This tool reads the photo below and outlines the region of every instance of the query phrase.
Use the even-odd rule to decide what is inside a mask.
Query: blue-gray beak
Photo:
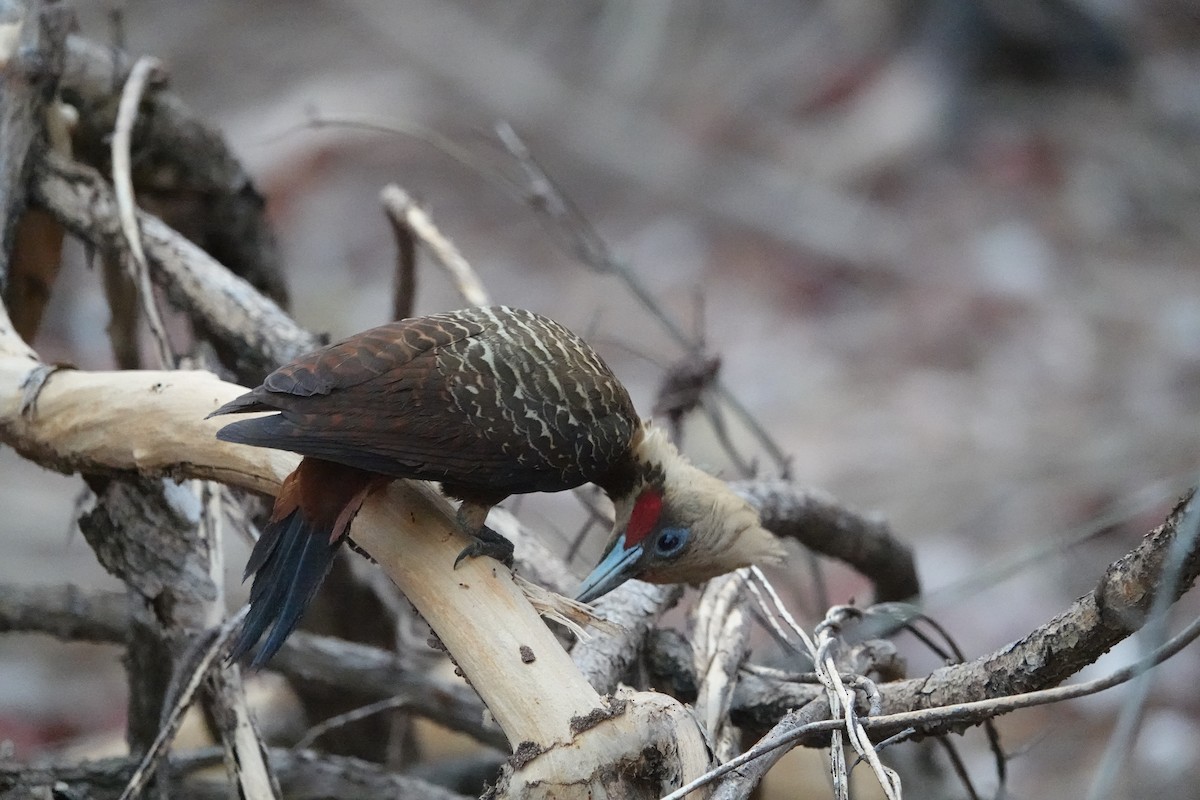
[[[644,552],[644,546],[639,544],[627,549],[625,535],[621,534],[608,552],[583,582],[576,595],[576,600],[583,602],[590,602],[604,595],[632,577],[633,568]]]

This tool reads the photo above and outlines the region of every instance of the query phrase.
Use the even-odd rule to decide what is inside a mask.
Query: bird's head
[[[752,564],[779,562],[785,556],[781,541],[761,526],[757,512],[720,480],[696,468],[683,458],[660,430],[646,424],[635,437],[634,450],[640,474],[631,491],[613,498],[615,510],[614,530],[601,561],[582,583],[576,598],[589,603],[632,577],[656,583],[695,583]]]

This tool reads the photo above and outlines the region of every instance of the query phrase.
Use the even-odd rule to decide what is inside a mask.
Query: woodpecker
[[[267,634],[252,658],[252,667],[265,665],[293,630],[327,573],[356,513],[371,492],[397,478],[437,481],[446,495],[461,501],[456,522],[475,539],[458,558],[486,555],[511,562],[512,544],[485,526],[489,509],[511,494],[568,490],[589,482],[600,486],[614,503],[615,523],[605,556],[580,587],[578,598],[589,602],[633,577],[659,583],[697,582],[739,567],[782,559],[782,544],[760,525],[755,510],[720,481],[686,462],[660,429],[640,419],[624,386],[589,345],[558,323],[528,310],[499,306],[436,314],[381,325],[303,356],[268,375],[262,385],[215,410],[211,415],[277,412],[231,422],[216,433],[221,440],[300,453],[303,461],[283,482],[270,517],[247,562],[245,577],[253,576],[249,611],[229,658],[241,659]]]

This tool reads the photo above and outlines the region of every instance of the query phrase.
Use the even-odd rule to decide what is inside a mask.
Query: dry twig
[[[123,90],[111,143],[114,191],[121,228],[129,254],[129,268],[137,286],[142,308],[155,344],[160,368],[171,368],[176,361],[150,283],[149,270],[136,215],[136,204],[130,165],[130,142],[141,99],[148,83],[161,79],[161,66],[157,59],[143,56],[135,63]]]
[[[403,225],[425,244],[451,278],[455,286],[469,304],[476,306],[490,305],[488,294],[474,269],[449,238],[438,229],[429,216],[405,191],[395,184],[390,184],[381,191],[381,201],[394,225]]]
[[[137,795],[152,776],[167,752],[167,748],[176,733],[186,711],[216,660],[224,651],[229,640],[244,617],[244,611],[229,618],[221,627],[210,633],[207,643],[199,650],[198,657],[187,678],[181,685],[173,704],[165,716],[158,735],[144,754],[121,795],[120,800],[129,800]]]
[[[931,723],[968,723],[1021,709],[1087,696],[1117,686],[1173,656],[1200,636],[1199,618],[1148,657],[1129,667],[1117,671],[1103,678],[1075,685],[1024,693],[1005,697],[866,718],[860,721],[867,730],[902,732],[907,736],[925,728]],[[715,768],[700,778],[663,797],[662,800],[681,800],[692,792],[734,771],[740,771],[749,764],[807,737],[830,732],[842,724],[840,720],[819,719],[825,711],[816,703],[788,713],[766,737],[745,753]],[[766,771],[757,769],[747,775],[750,786],[754,786]],[[725,791],[723,786],[713,797],[739,797],[744,795]],[[746,786],[746,779],[735,779],[731,786]]]
[[[171,215],[168,224],[184,229],[195,244],[284,308],[288,306],[288,294],[282,271],[281,257],[274,236],[266,221],[265,202],[221,133],[190,110],[171,91],[160,88],[143,98],[132,144],[134,183],[143,202]],[[108,137],[115,127],[121,89],[126,84],[134,59],[117,47],[102,45],[73,35],[68,37],[61,89],[66,101],[79,110],[79,124],[73,133],[79,158],[97,170],[110,172],[111,149]]]
[[[1148,611],[1149,620],[1143,632],[1142,643],[1143,656],[1147,655],[1167,639],[1167,621],[1169,608],[1174,602],[1189,559],[1194,559],[1200,530],[1200,503],[1192,502],[1180,516],[1176,534],[1167,551],[1152,603]],[[1089,789],[1088,800],[1105,800],[1115,783],[1120,769],[1131,751],[1142,717],[1152,678],[1148,670],[1135,676],[1133,687],[1117,719],[1117,724],[1105,749],[1104,757]]]
[[[218,733],[224,747],[226,768],[231,782],[239,787],[240,795],[248,800],[275,800],[279,795],[278,783],[269,766],[264,744],[249,709],[238,665],[230,664],[223,669],[213,670],[207,678],[208,688],[203,701],[218,726]],[[224,555],[222,502],[223,492],[218,484],[198,480],[194,488],[200,497],[202,511],[201,524],[207,551],[210,579],[217,590],[207,609],[207,622],[210,629],[219,626],[225,615]]]
[[[464,796],[412,777],[397,775],[374,763],[310,751],[299,751],[271,748],[267,752],[273,770],[280,776],[282,787],[288,800],[326,800],[332,797],[353,797],[357,800],[469,800]],[[13,796],[100,797],[115,797],[128,782],[139,762],[129,758],[111,758],[75,764],[51,763],[33,767],[0,761],[0,784],[22,794]],[[168,754],[165,765],[174,777],[185,779],[193,773],[219,764],[222,755],[218,747]],[[197,776],[181,782],[179,795],[194,800],[228,800],[232,786]]]
[[[388,710],[407,708],[411,702],[410,698],[403,696],[392,696],[359,707],[347,712],[336,715],[311,726],[291,749],[296,750],[304,750],[310,748],[317,739],[332,730],[355,721],[363,719]]]
[[[615,257],[579,209],[571,202],[534,158],[524,142],[510,125],[501,122],[496,129],[499,139],[525,175],[531,207],[544,216],[551,225],[551,230],[561,236],[565,247],[583,263],[597,272],[616,274],[640,303],[658,319],[671,337],[686,351],[694,350],[695,343],[678,322],[668,315],[635,271]],[[719,381],[714,381],[713,386],[719,395],[751,431],[783,475],[789,471],[789,460],[773,438],[732,392]]]
[[[381,193],[381,200],[395,240],[397,252],[397,260],[393,283],[393,297],[392,318],[397,320],[409,318],[413,315],[416,299],[416,279],[417,259],[416,236],[414,232],[401,215],[385,202],[392,188],[400,188],[389,184]]]
[[[712,742],[718,760],[725,760],[734,755],[739,745],[740,733],[730,722],[729,713],[739,669],[749,653],[750,615],[746,611],[748,570],[740,571],[716,578],[707,583],[691,615],[693,636],[693,660],[696,668],[698,691],[695,708]]]
[[[873,582],[875,589],[875,601],[904,600],[917,596],[920,588],[911,548],[893,535],[887,522],[852,512],[823,491],[778,480],[735,481],[730,486],[758,509],[764,526],[781,537],[796,539],[812,551],[836,558],[850,565]]]
[[[166,288],[171,299],[202,327],[213,340],[233,353],[235,371],[243,380],[256,382],[273,369],[318,346],[318,340],[295,324],[276,303],[262,296],[246,281],[234,275],[210,255],[153,216],[140,211],[136,214],[142,242],[154,279]],[[31,185],[32,200],[51,213],[71,232],[100,250],[126,254],[127,243],[122,233],[114,193],[95,170],[50,154],[36,166]]]

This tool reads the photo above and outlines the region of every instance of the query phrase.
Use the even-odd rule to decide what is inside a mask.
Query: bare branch
[[[390,184],[381,191],[381,200],[393,225],[402,225],[411,230],[416,237],[427,246],[437,261],[447,273],[466,302],[475,306],[485,306],[490,304],[490,299],[480,279],[467,260],[449,238],[438,229],[429,216],[405,191],[395,184]]]
[[[1168,609],[1177,599],[1177,589],[1183,579],[1188,560],[1193,559],[1200,546],[1200,504],[1190,502],[1186,511],[1181,513],[1173,540],[1165,553],[1151,605],[1147,612],[1149,618],[1141,639],[1143,653],[1150,651],[1167,638]],[[1137,676],[1118,717],[1116,726],[1105,748],[1104,760],[1093,779],[1088,795],[1089,800],[1101,800],[1108,797],[1120,771],[1133,748],[1142,720],[1152,679],[1148,673]]]
[[[311,748],[316,740],[328,732],[352,723],[386,711],[407,708],[410,704],[410,699],[402,696],[391,696],[353,709],[326,719],[310,727],[293,748],[300,750]]]
[[[318,683],[369,701],[393,697],[403,698],[410,712],[435,720],[453,730],[460,731],[497,748],[505,748],[508,742],[497,724],[485,720],[485,709],[477,694],[461,681],[443,678],[428,670],[412,668],[402,657],[370,646],[309,634],[301,631],[291,635],[269,666],[289,678]]]
[[[211,671],[208,675],[205,694],[202,701],[215,722],[224,750],[226,771],[231,783],[238,786],[239,797],[248,800],[277,800],[280,796],[278,780],[271,768],[266,748],[246,700],[240,667],[234,663]]]
[[[63,66],[66,37],[74,16],[69,4],[52,1],[29,0],[29,2],[9,2],[0,9],[0,289],[5,291],[18,224],[26,207],[26,188],[35,156],[45,144],[45,112],[55,92]]]
[[[133,179],[143,203],[177,212],[167,223],[184,228],[191,240],[282,307],[288,307],[288,297],[279,250],[266,218],[264,201],[221,133],[200,119],[171,92],[162,88],[145,97],[131,143],[134,158]],[[110,171],[108,136],[114,128],[121,89],[128,79],[133,59],[119,50],[70,35],[61,89],[65,99],[81,113],[74,137],[79,156],[97,170]]]
[[[756,753],[753,757],[747,758],[759,745],[736,759],[732,759],[710,773],[703,778],[686,785],[672,795],[667,796],[662,800],[678,800],[703,785],[736,770],[736,774],[721,783],[712,796],[713,800],[741,800],[748,797],[754,788],[758,786],[767,773],[787,752],[786,748],[780,747]],[[821,719],[821,714],[829,709],[814,703],[789,712],[759,744],[772,741],[783,732],[796,729]],[[722,769],[732,764],[728,769]]]
[[[142,96],[148,83],[161,79],[158,60],[143,56],[134,64],[122,93],[111,144],[113,182],[119,220],[129,256],[128,265],[138,289],[142,312],[145,316],[159,357],[159,368],[170,369],[176,361],[150,283],[149,270],[136,217],[136,203],[130,165],[130,141]]]
[[[153,775],[175,734],[187,709],[206,676],[244,616],[244,611],[228,620],[220,629],[213,631],[186,679],[180,687],[173,704],[165,716],[158,735],[143,755],[121,795],[120,800],[126,800],[138,796],[142,788]]]
[[[393,286],[393,300],[392,317],[397,320],[411,317],[415,306],[417,257],[416,234],[400,213],[387,202],[392,189],[400,190],[396,185],[389,185],[381,192],[381,201],[384,205],[385,214],[392,229],[397,251],[397,261]]]
[[[273,770],[279,775],[282,789],[289,800],[324,800],[331,797],[353,797],[362,800],[467,800],[466,797],[418,779],[394,774],[379,765],[356,759],[313,752],[271,748],[267,752]],[[7,762],[0,763],[0,784],[11,788],[6,796],[29,797],[61,784],[69,791],[84,791],[87,797],[99,800],[115,799],[133,774],[138,762],[128,758],[113,758],[76,764],[52,764],[35,767],[27,767]],[[163,766],[176,776],[181,777],[219,763],[222,754],[218,748],[171,754]],[[184,800],[227,800],[231,786],[203,777],[179,781],[174,797]]]
[[[172,301],[189,313],[215,341],[232,353],[239,377],[256,381],[279,365],[317,346],[317,339],[296,325],[275,303],[259,294],[249,283],[234,275],[212,257],[153,216],[139,211],[137,217],[143,244],[155,281],[165,286]],[[127,254],[113,192],[95,170],[50,154],[36,166],[31,186],[31,199],[56,217],[70,231],[101,251]]]
[[[682,587],[654,585],[635,580],[627,582],[595,603],[594,607],[602,618],[622,628],[622,634],[615,636],[595,637],[577,642],[571,652],[571,657],[591,685],[601,692],[608,693],[614,690],[640,656],[648,636],[661,614],[676,603],[682,594]]]
[[[225,766],[231,782],[238,785],[240,796],[250,800],[277,800],[279,793],[278,782],[268,764],[265,745],[251,713],[244,689],[240,666],[228,663],[223,669],[214,670],[208,675],[206,691],[202,697],[203,706],[213,721],[225,751]],[[224,558],[223,491],[219,484],[198,480],[193,487],[198,493],[202,508],[201,525],[204,537],[210,580],[216,588],[216,596],[206,609],[208,627],[217,627],[224,618],[226,601],[224,575]]]
[[[665,311],[635,271],[627,264],[616,258],[576,205],[564,194],[532,155],[524,142],[510,125],[502,123],[496,127],[498,137],[521,169],[528,183],[530,204],[534,210],[545,216],[551,228],[562,240],[565,248],[576,256],[582,263],[595,271],[616,274],[640,303],[658,319],[671,337],[686,351],[692,352],[697,345],[679,323]],[[733,393],[718,380],[713,380],[712,387],[754,434],[782,474],[789,472],[789,460],[773,438]]]
[[[448,680],[408,662],[404,656],[365,645],[299,631],[289,637],[269,667],[290,679],[319,684],[368,701],[392,697],[406,698],[409,710],[501,749],[506,743],[503,733],[495,724],[485,720],[485,709],[475,692],[458,680]],[[67,640],[81,640],[126,645],[130,634],[128,599],[123,592],[85,592],[71,586],[29,588],[0,583],[0,632],[41,632]]]
[[[735,688],[738,670],[748,655],[751,616],[748,612],[747,571],[740,571],[708,581],[692,613],[693,655],[699,685],[695,707],[714,746],[718,760],[724,761],[733,756],[739,747],[740,733],[731,723],[728,714]]]
[[[1181,519],[1195,495],[1189,494],[1173,511],[1165,522],[1146,536],[1134,550],[1110,566],[1094,590],[1076,601],[1068,610],[1011,645],[988,656],[966,664],[943,668],[932,673],[935,680],[912,680],[894,685],[885,702],[885,711],[953,704],[985,697],[999,697],[1058,685],[1145,624],[1165,560]],[[1200,569],[1200,548],[1194,544],[1182,566],[1179,582],[1170,600],[1174,601],[1192,586]],[[971,687],[969,694],[940,679],[944,670],[953,670],[962,687]]]
[[[216,601],[217,592],[207,568],[207,556],[197,522],[199,508],[192,493],[172,481],[126,475],[109,480],[91,475],[87,478],[98,499],[97,506],[80,519],[81,530],[102,565],[149,604],[169,595],[171,603],[185,606],[159,615],[173,623],[200,630],[208,623],[204,601]]]
[[[111,318],[106,329],[117,366],[122,369],[138,369],[141,365],[141,353],[139,343],[139,295],[137,282],[118,253],[101,253],[99,257],[104,292]]]
[[[0,583],[0,632],[34,632],[45,633],[67,641],[78,640],[125,644],[129,635],[128,597],[122,592],[86,592],[70,584],[51,587],[27,587]]]
[[[796,539],[813,551],[839,559],[852,566],[875,584],[876,602],[907,599],[917,596],[920,588],[911,548],[894,537],[885,521],[858,515],[842,506],[823,491],[801,487],[786,481],[765,480],[736,482],[730,486],[758,509],[764,526],[781,537]]]
[[[1090,663],[1111,646],[1115,630],[1126,635],[1143,622],[1162,563],[1186,504],[1182,502],[1165,524],[1149,534],[1140,546],[1110,567],[1097,590],[1081,599],[1068,611],[1012,647],[970,663],[942,668],[925,678],[880,685],[882,709],[891,713],[861,720],[867,729],[884,736],[911,730],[930,735],[949,730],[957,730],[993,716],[1038,704],[1065,700],[1110,688],[1181,650],[1200,630],[1200,623],[1194,624],[1147,660],[1099,681],[1014,695],[1015,674],[1023,685],[1034,679],[1046,685],[1064,678],[1057,664],[1061,657],[1069,663]],[[786,743],[773,735],[763,741],[773,747],[809,740],[815,745],[839,722],[813,722],[828,714],[828,708],[819,698],[820,690],[810,686],[770,681],[752,674],[742,674],[731,712],[737,720],[776,718],[787,708],[801,708],[800,715],[789,719],[800,728],[782,725],[777,732],[788,729]],[[1198,566],[1195,546],[1183,566],[1178,596],[1195,581]],[[850,669],[866,673],[874,663],[894,657],[894,649],[880,656],[868,645],[856,646],[868,658]],[[1072,631],[1068,648],[1057,646],[1054,639],[1062,629]],[[353,685],[359,678],[337,678],[343,685]],[[941,702],[931,708],[930,697]]]
[[[731,705],[731,720],[749,733],[760,734],[771,728],[790,710],[804,706],[820,697],[824,691],[817,682],[815,673],[793,674],[784,673],[772,674],[761,667],[747,665],[740,676]],[[839,657],[839,668],[848,675],[875,675],[878,681],[891,681],[903,674],[903,660],[892,642],[884,640],[872,640],[847,648]],[[890,683],[880,683],[881,695],[889,691]]]

